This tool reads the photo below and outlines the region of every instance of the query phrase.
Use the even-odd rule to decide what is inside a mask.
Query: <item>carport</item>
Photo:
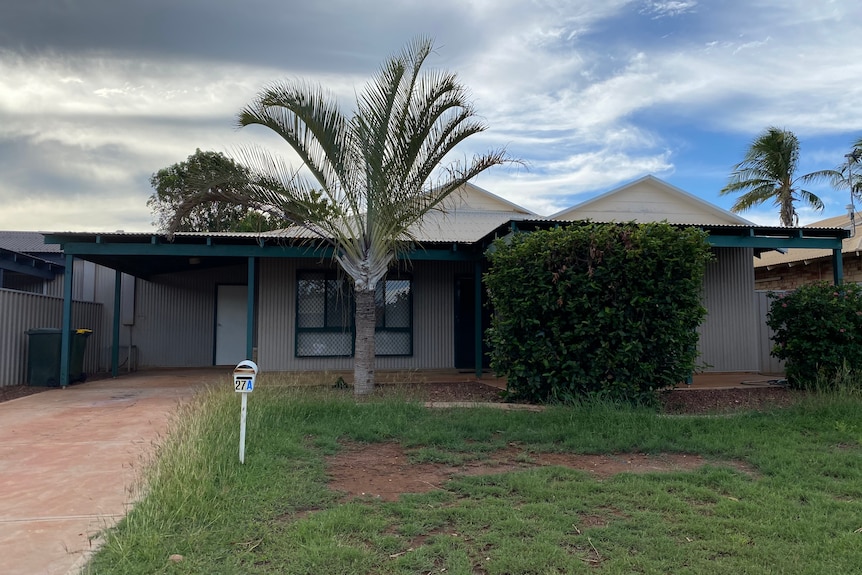
[[[245,351],[247,359],[252,358],[255,339],[255,294],[259,279],[259,267],[261,259],[289,259],[316,262],[332,260],[333,248],[309,244],[306,238],[287,237],[273,233],[179,233],[170,238],[163,234],[66,232],[62,233],[45,233],[45,242],[60,244],[65,254],[67,270],[71,270],[75,257],[115,270],[114,282],[111,371],[114,378],[119,374],[120,356],[120,324],[122,297],[122,273],[146,280],[159,275],[235,265],[247,268],[244,279],[247,283]],[[481,302],[481,276],[485,240],[478,242],[445,242],[423,241],[423,246],[415,248],[399,257],[415,262],[455,262],[470,266],[474,280],[474,302]],[[71,310],[73,275],[70,271],[64,278],[63,327],[71,325]],[[475,308],[475,353],[477,374],[481,375],[481,303],[476,303]],[[63,337],[60,379],[64,386],[69,383],[68,329],[63,329]]]

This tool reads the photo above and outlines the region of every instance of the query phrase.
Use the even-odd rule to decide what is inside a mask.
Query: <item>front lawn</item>
[[[650,411],[600,405],[550,408],[541,413],[479,409],[427,409],[413,401],[390,397],[356,404],[350,392],[260,385],[250,397],[245,466],[238,463],[239,396],[228,390],[209,391],[183,410],[148,474],[147,495],[113,531],[85,573],[98,574],[451,574],[671,573],[675,574],[778,573],[859,573],[862,558],[862,401],[816,396],[782,410],[717,417],[660,416]],[[364,447],[367,462],[352,460],[357,477],[373,466],[376,443],[382,452],[401,454],[400,471],[437,469],[449,479],[398,497],[337,493],[326,482],[334,456]],[[601,458],[573,458],[573,454],[604,454],[623,463],[619,473],[601,474],[588,465],[574,466],[569,461],[597,461]],[[627,459],[682,461],[683,453],[698,465],[625,468]]]

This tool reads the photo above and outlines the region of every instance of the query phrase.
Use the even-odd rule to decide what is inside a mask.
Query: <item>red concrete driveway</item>
[[[171,415],[179,404],[207,383],[229,383],[230,370],[178,370],[127,374],[121,377],[75,385],[65,389],[54,389],[0,404],[0,569],[0,573],[7,575],[69,575],[78,573],[97,544],[100,531],[116,523],[135,500],[142,466],[167,429]]]

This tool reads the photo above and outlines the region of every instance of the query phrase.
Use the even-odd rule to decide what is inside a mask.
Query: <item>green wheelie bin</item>
[[[27,331],[29,347],[28,354],[28,384],[32,386],[42,386],[57,387],[61,385],[60,378],[62,335],[62,330],[55,328],[38,328]],[[86,350],[87,339],[93,331],[87,329],[76,329],[70,333],[70,365],[69,382],[83,381],[87,378],[83,368],[84,355]]]

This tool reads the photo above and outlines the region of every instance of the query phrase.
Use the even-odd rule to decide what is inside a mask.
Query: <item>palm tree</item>
[[[299,81],[272,84],[239,113],[239,126],[261,125],[272,130],[288,143],[302,160],[302,169],[294,169],[262,149],[246,151],[242,158],[251,175],[248,185],[239,194],[203,193],[192,199],[184,209],[203,202],[218,200],[244,203],[288,221],[311,232],[318,241],[333,247],[334,258],[352,282],[355,306],[354,391],[358,396],[372,392],[374,386],[376,287],[400,253],[404,253],[415,240],[410,230],[429,211],[442,208],[441,203],[461,186],[490,167],[511,161],[502,148],[460,162],[447,159],[457,144],[487,128],[484,122],[476,118],[465,88],[451,72],[420,70],[434,47],[430,39],[418,38],[384,63],[357,99],[356,109],[349,118],[343,114],[333,95],[318,86]]]
[[[801,201],[820,212],[824,206],[822,200],[810,191],[797,187],[800,185],[835,178],[835,170],[822,170],[795,177],[798,166],[800,144],[796,136],[790,131],[773,127],[769,127],[752,142],[742,162],[736,164],[727,184],[721,191],[721,195],[744,192],[731,207],[732,212],[741,212],[770,200],[779,207],[781,224],[787,227],[798,225],[798,217],[794,203]]]
[[[846,167],[847,173],[847,177],[839,183],[845,185],[841,187],[849,188],[853,197],[862,201],[862,173],[860,173],[860,163],[862,163],[862,138],[861,138],[853,144],[853,150],[849,153],[845,155],[846,162],[846,166],[842,166],[842,171]]]

